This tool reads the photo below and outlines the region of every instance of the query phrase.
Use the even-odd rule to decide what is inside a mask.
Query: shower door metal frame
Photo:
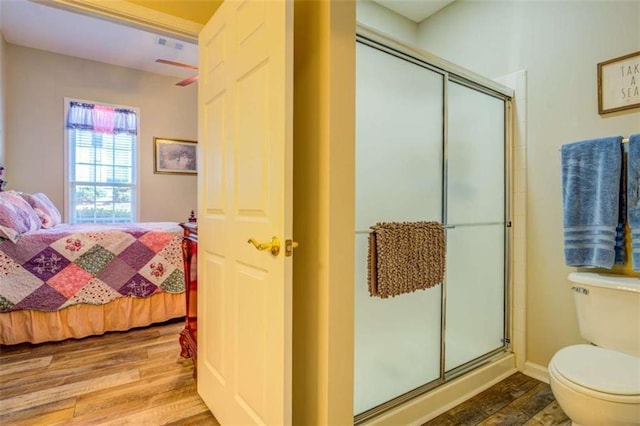
[[[447,289],[446,276],[442,284],[440,344],[440,374],[438,378],[355,416],[354,424],[358,425],[429,391],[434,389],[484,364],[511,353],[511,295],[512,279],[511,275],[512,245],[512,208],[511,200],[512,178],[512,133],[513,129],[512,118],[512,91],[501,85],[428,53],[405,45],[358,24],[356,43],[362,44],[439,74],[443,77],[443,108],[442,151],[443,155],[442,170],[443,185],[442,192],[442,209],[441,216],[445,222],[447,215],[448,107],[448,83],[453,82],[504,101],[504,222],[505,226],[504,243],[504,316],[503,345],[491,351],[448,371],[445,370],[446,338],[446,313]],[[445,228],[470,226],[465,224],[445,224]],[[482,225],[501,224],[501,222],[480,224]]]

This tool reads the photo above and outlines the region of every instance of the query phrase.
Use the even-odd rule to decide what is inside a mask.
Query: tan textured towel
[[[444,278],[446,249],[445,245],[444,226],[438,222],[426,222],[399,222],[379,223],[372,227],[373,231],[369,237],[368,270],[368,282],[370,295],[385,298],[432,287],[442,282]]]

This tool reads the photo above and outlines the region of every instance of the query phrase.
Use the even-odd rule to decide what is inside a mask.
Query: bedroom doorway
[[[352,394],[351,363],[353,342],[352,327],[343,325],[352,322],[350,310],[344,308],[352,303],[351,285],[338,285],[345,281],[352,281],[352,214],[353,118],[352,52],[340,48],[340,37],[335,37],[335,30],[350,37],[355,33],[355,10],[350,2],[296,2],[296,23],[305,22],[297,33],[308,46],[297,57],[314,63],[300,89],[301,99],[297,99],[296,116],[304,115],[297,130],[300,142],[296,150],[303,166],[295,168],[298,190],[307,197],[296,206],[298,228],[295,232],[301,246],[298,250],[298,294],[294,304],[298,310],[295,322],[297,328],[294,349],[299,371],[293,374],[293,386],[297,387],[293,418],[299,418],[298,423],[315,424],[317,415],[327,416],[330,423],[342,423],[352,418],[351,398]],[[58,5],[98,15],[106,20],[122,22],[122,12],[127,12],[129,26],[157,29],[161,34],[178,34],[192,40],[196,31],[182,26],[179,18],[162,20],[153,16],[136,13],[136,7],[126,7],[128,2],[101,3],[99,10],[92,9],[90,0],[75,0],[71,2],[55,1]],[[317,380],[327,381],[329,388],[320,398],[317,394]],[[268,242],[273,235],[251,235],[261,243]],[[319,121],[318,99],[322,99],[323,120]],[[166,197],[160,197],[164,203],[179,206],[192,203],[167,202]],[[304,354],[311,346],[318,349],[310,358]],[[313,33],[302,30],[306,27],[319,29]],[[142,158],[149,159],[153,156],[141,151]],[[318,38],[304,39],[303,35],[313,34]],[[171,197],[178,197],[185,191],[175,191]],[[168,85],[175,91],[185,90],[172,87],[178,79]],[[305,371],[315,371],[316,377],[310,377]],[[206,178],[214,179],[213,167]],[[200,76],[209,71],[200,67]],[[321,69],[332,70],[326,73],[315,72]],[[335,156],[336,161],[328,161],[329,156]],[[245,238],[240,245],[247,248]],[[155,103],[166,106],[167,101]],[[187,119],[198,115],[189,113]],[[225,130],[233,132],[233,125]],[[218,261],[214,256],[206,260]],[[186,90],[198,87],[192,84]],[[149,140],[148,134],[140,137]]]

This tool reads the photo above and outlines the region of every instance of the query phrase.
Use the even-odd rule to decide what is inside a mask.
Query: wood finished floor
[[[166,324],[82,339],[36,345],[24,344],[0,347],[0,425],[195,425],[219,425],[197,394],[191,360],[180,357],[178,335],[183,326],[183,322],[172,322]]]
[[[190,361],[179,356],[178,334],[182,328],[182,322],[171,322],[156,326],[83,339],[35,345],[25,344],[0,347],[0,425],[175,425],[219,425],[197,394]],[[424,425],[570,425],[569,421],[556,404],[547,384],[517,373]]]
[[[554,398],[549,385],[520,373],[516,373],[470,399],[428,422],[422,426],[485,425],[519,425],[534,426],[543,425],[547,426],[556,425],[570,426],[571,422],[558,405]]]

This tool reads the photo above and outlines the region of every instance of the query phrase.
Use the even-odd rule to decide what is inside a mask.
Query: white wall
[[[5,121],[6,83],[6,43],[3,34],[1,24],[0,25],[0,164],[4,162],[5,154]],[[2,3],[0,0],[0,21],[1,23],[2,11]]]
[[[64,201],[64,115],[63,110],[65,97],[140,108],[139,157],[140,221],[184,221],[197,203],[196,176],[153,174],[153,137],[197,140],[197,84],[182,88],[174,85],[178,79],[8,44],[5,53],[7,57],[7,100],[6,104],[7,122],[5,145],[8,188],[28,192],[45,192],[62,212]]]
[[[5,155],[6,112],[6,98],[7,94],[6,71],[6,42],[0,30],[0,164],[4,163]]]
[[[418,25],[414,22],[370,0],[357,0],[356,7],[356,20],[358,24],[361,24],[376,30],[381,33],[413,46],[416,45],[418,38]]]
[[[565,277],[574,269],[565,266],[563,257],[561,181],[559,148],[563,143],[609,135],[626,135],[640,132],[640,109],[602,116],[598,115],[597,100],[597,63],[636,51],[640,45],[640,2],[609,1],[605,2],[531,2],[501,1],[497,2],[457,1],[422,23],[419,28],[419,47],[489,78],[495,78],[523,69],[527,71],[527,164],[526,168],[527,210],[527,299],[526,310],[527,360],[545,368],[553,353],[563,346],[582,341],[578,331],[570,286]]]

